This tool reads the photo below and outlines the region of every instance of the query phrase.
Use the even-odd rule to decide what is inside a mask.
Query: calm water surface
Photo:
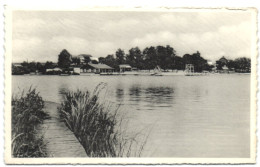
[[[114,103],[121,104],[121,110],[126,111],[129,118],[129,127],[134,130],[151,129],[150,135],[144,151],[142,155],[146,157],[226,157],[250,157],[250,133],[249,129],[250,109],[250,75],[243,75],[233,74],[231,75],[217,75],[190,77],[184,76],[62,76],[13,76],[12,81],[13,92],[18,92],[23,89],[27,89],[32,85],[37,88],[44,100],[60,103],[61,99],[60,91],[65,90],[93,90],[98,83],[103,82],[108,84],[106,91],[106,99]]]

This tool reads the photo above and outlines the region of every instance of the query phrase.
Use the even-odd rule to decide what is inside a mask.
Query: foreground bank
[[[140,133],[136,132],[132,135],[127,134],[127,129],[125,120],[118,114],[119,106],[114,108],[99,100],[99,94],[106,85],[101,82],[91,94],[89,91],[64,92],[63,96],[64,98],[61,104],[50,102],[44,102],[39,94],[35,89],[31,89],[27,92],[22,92],[21,96],[13,98],[12,105],[12,155],[15,157],[131,157],[140,157],[148,136],[140,140]],[[141,143],[136,141],[142,141]]]

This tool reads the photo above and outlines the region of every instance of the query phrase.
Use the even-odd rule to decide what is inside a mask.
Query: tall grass
[[[83,92],[83,91],[78,90],[74,92],[68,91],[64,92],[64,99],[61,105],[58,109],[60,113],[62,119],[69,128],[75,135],[84,148],[86,152],[89,157],[121,157],[140,156],[147,138],[142,142],[138,142],[137,137],[142,135],[141,133],[137,133],[133,135],[130,135],[125,132],[127,128],[122,126],[125,122],[124,118],[120,116],[119,111],[119,106],[108,105],[100,100],[100,93],[107,85],[101,82],[95,89],[92,94],[88,91]]]
[[[41,136],[37,132],[37,126],[42,123],[44,119],[48,118],[48,116],[43,110],[44,106],[44,102],[38,92],[30,87],[30,89],[26,92],[22,91],[20,95],[13,95],[12,98],[12,153],[13,157],[43,157],[47,156],[45,150],[45,146]]]

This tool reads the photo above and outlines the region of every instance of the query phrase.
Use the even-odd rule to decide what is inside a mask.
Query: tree
[[[158,65],[163,69],[165,70],[166,69],[173,69],[174,67],[174,59],[176,52],[173,48],[168,45],[166,47],[162,46],[157,46],[156,48]]]
[[[174,69],[180,70],[184,70],[185,68],[185,64],[182,57],[176,56],[174,58],[173,66],[174,64]]]
[[[98,61],[96,60],[91,60],[91,63],[94,64],[98,64]]]
[[[235,68],[237,72],[251,72],[251,60],[250,58],[242,57],[243,58],[238,58],[234,60],[235,64]]]
[[[39,62],[36,63],[36,68],[38,71],[39,72],[44,72],[44,68],[43,64],[42,64]]]
[[[65,49],[63,49],[59,55],[58,58],[58,66],[61,68],[69,68],[71,63],[72,63],[72,57],[70,53]]]
[[[104,63],[105,58],[103,57],[99,57],[98,59],[99,63],[105,64]]]
[[[50,69],[54,68],[54,63],[50,61],[47,61],[44,66],[44,69]]]
[[[216,64],[217,70],[222,70],[222,68],[225,64],[222,62],[218,60],[217,62],[216,60]]]
[[[115,60],[114,55],[109,55],[103,59],[102,62],[102,63],[107,65],[116,69],[118,69],[118,65],[116,59]]]
[[[175,60],[176,52],[171,46],[167,45],[166,46],[146,47],[143,51],[143,59],[145,63],[142,64],[144,64],[143,67],[147,69],[152,69],[156,67],[158,64],[162,69],[166,70],[167,69],[173,69],[176,64]]]
[[[228,60],[223,56],[218,60],[217,59],[216,63],[217,70],[222,70],[223,67],[228,65]]]
[[[134,51],[134,53],[136,61],[136,66],[135,67],[139,69],[145,69],[144,55],[143,55],[141,50],[137,47],[135,47],[133,51]]]
[[[72,57],[72,63],[76,65],[80,65],[80,58],[76,57]]]
[[[175,64],[176,51],[173,49],[175,48],[173,48],[168,45],[166,47],[166,53],[167,55],[165,60],[166,62],[165,66],[166,64],[166,68],[170,69],[174,69],[175,67],[174,68]]]
[[[146,66],[145,68],[150,70],[155,68],[158,64],[156,52],[156,48],[152,46],[148,48],[147,46],[143,51],[143,54],[145,58],[145,66]]]
[[[23,67],[18,67],[20,66],[17,67],[12,64],[12,75],[23,75],[25,73]]]
[[[135,55],[134,50],[132,47],[129,51],[129,54],[126,55],[126,63],[133,67],[134,66],[136,66],[136,62],[137,64]]]
[[[126,63],[125,62],[125,54],[123,50],[119,48],[116,52],[116,60],[118,64],[118,65]]]
[[[206,60],[200,56],[200,52],[198,50],[197,52],[192,54],[193,55],[185,54],[183,57],[183,61],[186,66],[186,64],[190,64],[194,65],[194,71],[197,72],[201,72],[203,70],[207,70],[209,68],[207,62],[207,60]]]
[[[84,63],[89,64],[87,63],[91,62],[90,56],[84,56]]]
[[[21,63],[22,69],[24,73],[25,74],[29,74],[30,73],[29,64],[28,62],[24,61],[25,62]]]
[[[33,62],[30,62],[28,65],[29,71],[32,72],[36,72],[37,66],[36,68],[36,64],[33,60]]]
[[[132,47],[129,51],[129,52],[126,56],[126,63],[133,67],[135,67],[139,69],[143,69],[145,68],[144,65],[144,57],[141,50],[137,47],[133,48]]]
[[[158,65],[163,69],[165,70],[166,68],[166,59],[167,55],[166,48],[163,46],[157,46],[156,49],[156,59],[157,65]]]
[[[201,56],[200,52],[198,51],[192,55],[193,57],[194,63],[195,61],[194,67],[195,69],[194,70],[198,72],[200,72],[204,70],[208,70],[209,66],[208,68],[207,60],[206,60],[202,57]]]
[[[228,60],[227,65],[228,68],[230,69],[234,69],[236,64],[235,61],[231,60]]]

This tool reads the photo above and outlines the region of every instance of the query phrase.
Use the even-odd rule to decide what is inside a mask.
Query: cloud
[[[122,48],[126,52],[132,47],[138,46],[142,49],[147,46],[166,45],[170,45],[176,50],[178,55],[182,56],[187,53],[193,53],[199,50],[204,58],[215,60],[222,56],[226,56],[230,58],[235,58],[239,56],[245,56],[250,57],[251,39],[251,18],[249,12],[228,12],[222,13],[216,12],[207,12],[203,13],[193,12],[133,12],[49,12],[38,12],[18,12],[14,14],[13,35],[13,57],[14,61],[30,60],[43,61],[50,60],[57,61],[57,56],[62,49],[67,49],[71,54],[75,55],[83,53],[91,54],[95,57],[105,56],[109,54],[113,54],[118,48]]]
[[[157,45],[171,45],[177,52],[180,57],[187,53],[192,53],[198,51],[202,52],[202,56],[208,59],[212,59],[216,60],[222,56],[225,56],[233,59],[239,56],[243,56],[250,57],[250,49],[251,45],[250,36],[251,31],[250,30],[250,26],[251,26],[249,22],[243,22],[238,25],[224,26],[220,27],[218,30],[210,32],[200,33],[193,33],[185,32],[176,34],[176,33],[168,31],[162,31],[160,32],[147,34],[140,38],[136,38],[130,43],[134,46],[139,46],[142,48],[152,45],[156,46]]]
[[[131,43],[132,46],[138,46],[142,48],[147,47],[153,45],[171,45],[174,40],[176,37],[176,35],[175,34],[168,31],[160,31],[162,32],[154,33],[145,34],[144,37],[138,38],[133,39]]]
[[[39,47],[40,49],[43,43],[43,42],[40,38],[34,37],[29,38],[29,37],[25,39],[14,39],[12,42],[13,47],[12,50],[13,50],[12,54],[14,55],[13,57],[13,61],[24,61],[30,57],[32,57],[31,61],[41,57],[37,57],[38,49]]]
[[[52,51],[58,52],[62,50],[62,49],[66,49],[70,52],[76,55],[78,54],[85,53],[89,50],[89,48],[90,42],[83,38],[75,37],[69,37],[69,38],[65,36],[54,36],[49,42],[50,49],[49,47],[48,49],[54,50]]]
[[[112,21],[109,21],[102,26],[101,29],[101,30],[106,31],[113,32],[111,31],[116,31],[124,29],[131,29],[136,28],[136,27],[140,22],[138,20],[134,19],[123,19],[116,22]]]
[[[46,25],[44,21],[45,20],[34,18],[30,19],[20,19],[14,22],[13,26],[14,28],[14,32],[17,33],[29,33],[34,31],[38,31],[40,29],[44,27],[46,27]]]

